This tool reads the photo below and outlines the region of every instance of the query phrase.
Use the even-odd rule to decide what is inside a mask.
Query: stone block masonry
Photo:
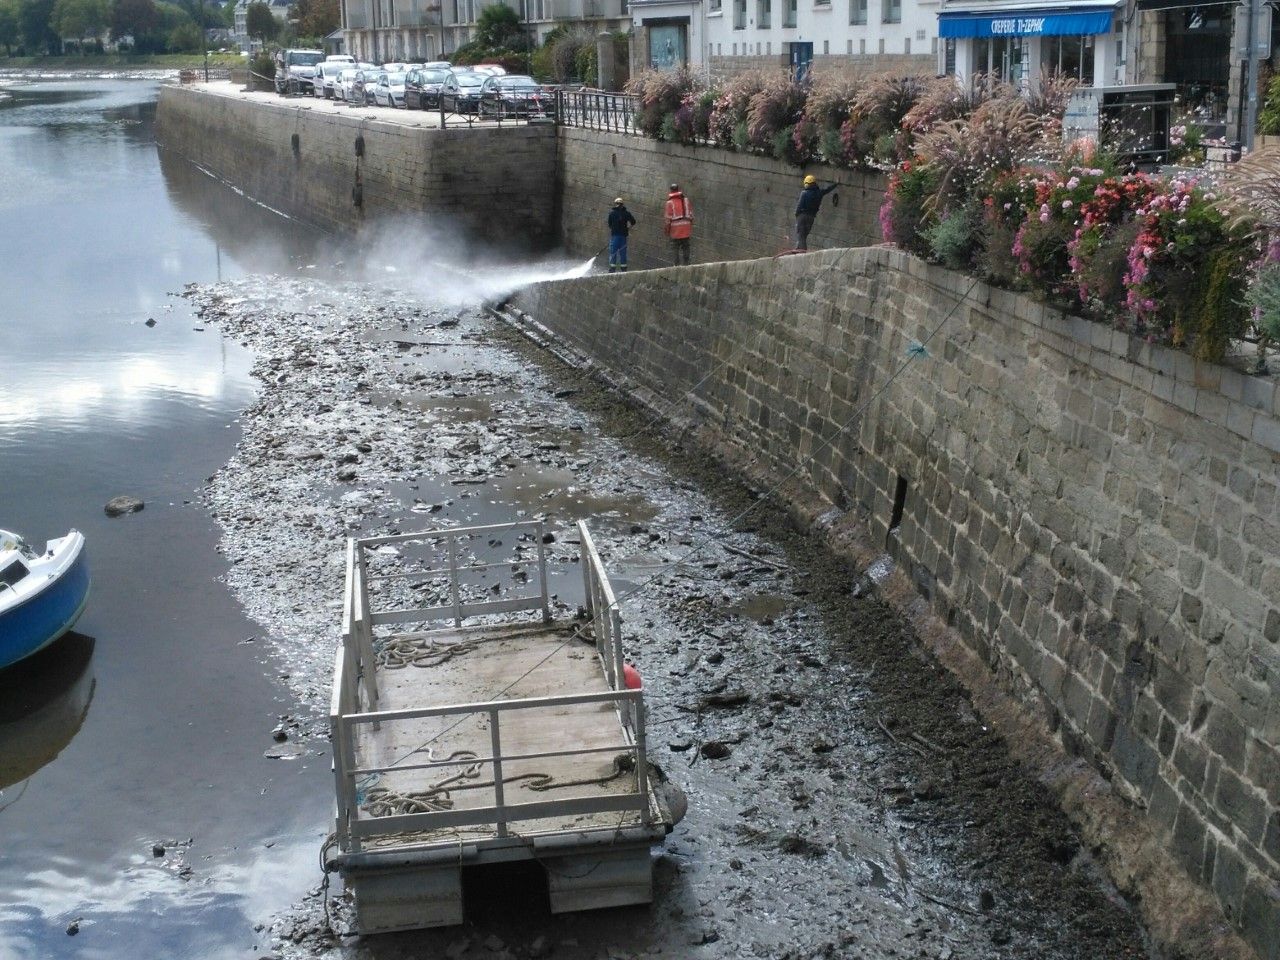
[[[311,109],[305,100],[264,101],[242,97],[230,84],[221,93],[219,87],[162,87],[157,118],[157,138],[163,148],[172,150],[237,186],[253,198],[327,231],[349,231],[381,219],[426,216],[431,222],[499,247],[544,250],[555,241],[555,129],[546,125],[444,129],[413,125],[402,111],[385,120],[371,119],[365,110],[346,114]]]
[[[836,510],[835,528],[890,552],[956,646],[1053,733],[1060,744],[1104,774],[1161,861],[1210,893],[1260,958],[1280,959],[1280,397],[1274,380],[1213,367],[882,247],[540,284],[517,296],[518,307],[763,485],[781,487],[797,511],[811,518]],[[1191,905],[1144,896],[1143,909],[1164,911],[1175,932]],[[1150,878],[1120,867],[1122,885],[1139,892]],[[1090,795],[1079,803],[1086,822],[1100,799]],[[928,355],[906,362],[922,342]]]
[[[632,269],[672,265],[671,247],[663,232],[663,211],[669,183],[678,182],[690,198],[696,216],[691,253],[695,262],[751,259],[775,254],[793,246],[794,211],[805,171],[777,160],[708,147],[691,147],[628,136],[567,127],[559,129],[560,221],[562,242],[573,255],[589,256],[608,244],[606,219],[613,197],[621,195],[638,221],[628,244]],[[883,175],[815,166],[809,170],[824,182],[839,181],[838,202],[826,197],[810,240],[810,247],[858,246],[880,242],[879,212],[887,186]]]
[[[638,221],[629,245],[633,269],[670,265],[672,252],[661,225],[668,184],[679,181],[691,198],[696,219],[692,249],[693,262],[758,258],[791,248],[795,206],[804,171],[780,161],[708,147],[686,147],[637,137],[539,125],[437,129],[430,114],[382,111],[316,109],[308,100],[281,100],[265,95],[243,95],[231,84],[162,87],[156,133],[163,148],[195,162],[254,198],[299,220],[333,232],[356,230],[384,219],[420,215],[494,246],[542,252],[560,243],[573,256],[589,257],[608,245],[606,217],[614,196],[623,195]],[[882,174],[813,167],[816,176],[842,184],[836,195],[826,199],[809,242],[812,248],[856,246],[880,242],[878,215],[887,184]]]

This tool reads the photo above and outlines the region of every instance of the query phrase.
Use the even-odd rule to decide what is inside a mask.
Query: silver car
[[[378,77],[373,89],[374,100],[377,105],[395,108],[405,106],[405,82],[406,74],[402,72],[381,72]]]

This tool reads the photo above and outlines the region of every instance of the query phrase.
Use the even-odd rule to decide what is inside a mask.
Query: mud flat
[[[514,900],[529,877],[478,876],[468,888],[468,923],[462,928],[364,939],[346,937],[348,912],[337,888],[300,903],[270,929],[274,956],[387,958],[404,956],[735,957],[1121,958],[1151,955],[1135,917],[1103,881],[1064,817],[972,709],[963,692],[874,591],[854,596],[855,573],[789,524],[785,512],[653,429],[648,419],[474,309],[434,306],[418,298],[360,285],[260,278],[187,291],[202,316],[252,347],[262,391],[244,416],[237,456],[209,482],[206,499],[220,523],[232,589],[290,665],[289,681],[317,738],[339,624],[344,537],[389,533],[435,521],[449,525],[544,515],[557,539],[549,546],[556,603],[571,611],[581,600],[571,521],[587,516],[622,602],[622,619],[646,685],[655,758],[690,797],[690,814],[657,853],[654,906],[551,918],[537,894]]]

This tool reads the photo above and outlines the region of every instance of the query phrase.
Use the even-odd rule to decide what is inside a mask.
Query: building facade
[[[938,28],[941,41],[941,71],[967,81],[980,76],[1001,80],[1028,91],[1041,75],[1063,74],[1075,77],[1084,86],[1113,86],[1125,83],[1124,3],[1092,0],[946,0],[938,12]]]
[[[703,14],[705,0],[631,0],[631,75],[647,69],[671,70],[687,67],[700,75],[706,72],[706,18]]]
[[[502,0],[341,0],[342,24],[345,50],[360,59],[376,62],[397,61],[420,62],[437,59],[448,59],[452,52],[474,39],[478,19],[483,10]],[[519,0],[508,5],[516,9],[527,32],[535,43],[540,43],[551,30],[563,24],[572,24],[593,35],[602,31],[627,30],[630,24],[627,0]]]
[[[705,57],[709,72],[715,79],[752,69],[786,68],[803,77],[809,70],[835,67],[865,73],[893,70],[936,73],[939,66],[937,0],[704,0],[706,22]]]

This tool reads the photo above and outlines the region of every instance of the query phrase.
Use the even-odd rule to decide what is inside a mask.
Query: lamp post
[[[208,48],[207,22],[205,15],[205,5],[204,0],[201,0],[200,13],[201,11],[201,25],[202,45],[204,56],[204,80],[207,85],[209,81]]]

